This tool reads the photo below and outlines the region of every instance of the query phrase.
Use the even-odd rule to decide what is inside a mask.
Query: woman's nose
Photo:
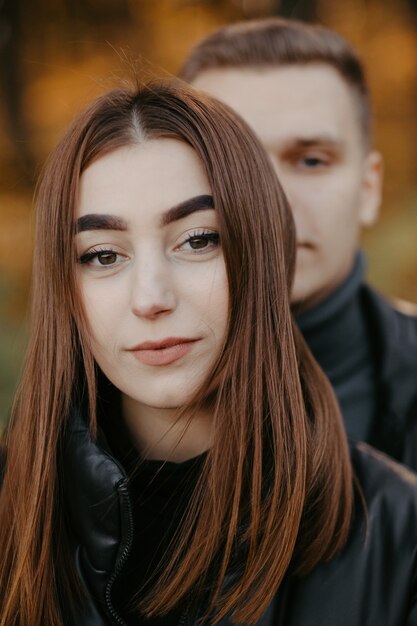
[[[134,314],[139,317],[149,319],[155,319],[160,316],[172,312],[176,307],[176,300],[174,283],[167,269],[156,263],[148,263],[134,270],[132,275],[131,298],[131,309]]]

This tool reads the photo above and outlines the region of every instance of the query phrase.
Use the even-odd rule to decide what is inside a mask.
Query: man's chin
[[[312,308],[325,298],[327,294],[326,286],[320,285],[313,285],[311,281],[307,285],[305,281],[299,280],[296,277],[294,283],[291,294],[290,302],[293,313],[297,315]]]

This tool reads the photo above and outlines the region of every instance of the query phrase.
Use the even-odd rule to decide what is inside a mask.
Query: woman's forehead
[[[203,164],[194,149],[182,141],[164,138],[151,140],[117,149],[95,160],[83,173],[80,180],[80,187],[76,215],[76,219],[91,214],[107,214],[127,218],[137,210],[142,210],[154,213],[163,213],[191,198],[213,195],[211,190]]]

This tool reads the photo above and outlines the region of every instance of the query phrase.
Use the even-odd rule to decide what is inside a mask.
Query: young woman
[[[294,229],[287,203],[264,152],[248,128],[222,105],[185,87],[162,82],[131,91],[114,91],[98,99],[73,125],[49,160],[38,192],[31,338],[23,377],[6,437],[7,456],[0,502],[0,626],[103,626],[107,624],[189,625],[199,623],[233,623],[291,626],[393,626],[417,624],[416,594],[417,502],[416,479],[367,448],[353,447],[350,459],[337,406],[328,384],[293,325],[287,300],[296,262]]]

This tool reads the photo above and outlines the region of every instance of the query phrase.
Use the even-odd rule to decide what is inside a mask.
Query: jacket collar
[[[63,478],[65,501],[76,543],[75,558],[79,576],[107,615],[112,616],[117,613],[111,602],[111,589],[123,559],[123,555],[130,541],[129,536],[133,531],[133,524],[129,517],[130,502],[127,487],[128,479],[123,469],[113,457],[103,432],[99,429],[96,441],[92,441],[87,421],[80,408],[73,407],[65,435],[62,458]],[[91,615],[83,613],[82,618],[77,616],[75,623],[90,624],[101,624],[94,601],[90,598],[89,604]],[[270,626],[274,623],[275,601],[274,599],[256,626]],[[195,623],[195,615],[190,614],[183,622],[189,626]],[[233,626],[228,617],[221,620],[221,626]],[[228,575],[226,585],[234,580],[236,573]],[[125,623],[118,615],[118,623]]]
[[[74,534],[83,551],[94,569],[104,572],[110,572],[114,569],[123,533],[120,514],[119,492],[120,486],[127,483],[127,478],[123,469],[111,455],[107,442],[102,432],[98,432],[96,441],[92,440],[87,422],[79,408],[72,408],[65,436],[62,457],[65,502]]]

